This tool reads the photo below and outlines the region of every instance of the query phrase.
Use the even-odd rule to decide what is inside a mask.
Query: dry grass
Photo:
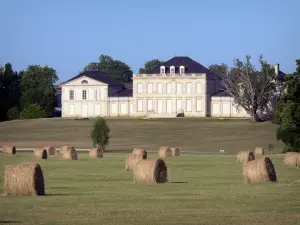
[[[60,156],[61,154],[62,159],[67,160],[77,160],[78,158],[77,152],[74,147],[70,146],[63,146],[60,151]]]
[[[43,148],[44,149],[34,149],[33,154],[33,159],[47,159],[48,155],[47,150]]]
[[[159,156],[162,157],[172,157],[173,155],[173,151],[167,146],[161,146],[159,149]]]
[[[269,182],[275,182],[277,181],[277,177],[275,169],[273,164],[269,157],[263,157],[262,158],[251,161],[247,163],[244,167],[244,172],[243,170],[244,177],[244,181],[246,184],[250,183]]]
[[[133,172],[135,168],[137,163],[142,160],[143,160],[143,155],[141,154],[128,154],[126,161],[125,169],[126,171],[130,171]]]
[[[102,149],[98,147],[99,148],[94,148],[89,151],[89,157],[92,158],[102,158],[103,156],[103,149]]]
[[[2,152],[6,154],[16,154],[16,150],[15,146],[4,145],[2,149]]]
[[[45,195],[44,179],[42,170],[39,164],[33,163],[24,163],[22,164],[6,166],[4,182],[5,191],[5,195]]]
[[[254,153],[255,151],[255,155],[257,156],[262,155],[264,155],[264,148],[260,147],[256,147]]]
[[[284,156],[284,165],[287,166],[296,166],[300,167],[300,153],[294,152],[287,152]]]
[[[255,156],[253,152],[251,151],[240,151],[237,155],[237,162],[244,164],[246,164],[250,161],[255,160]]]
[[[145,149],[141,148],[134,148],[133,153],[134,154],[138,154],[142,155],[143,159],[147,159],[147,151]]]
[[[143,160],[138,162],[136,165],[134,172],[134,182],[137,184],[150,184],[163,183],[168,182],[168,178],[167,167],[163,159],[147,159],[147,160]]]
[[[171,149],[173,153],[173,156],[180,156],[181,154],[180,149],[176,147],[172,148]]]

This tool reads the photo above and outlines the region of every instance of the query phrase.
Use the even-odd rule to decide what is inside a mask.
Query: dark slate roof
[[[205,73],[209,75],[217,75],[210,71],[210,70],[199,63],[190,58],[186,56],[176,56],[178,57],[174,57],[166,62],[154,68],[149,74],[159,74],[160,72],[160,66],[165,66],[166,70],[166,74],[170,72],[170,68],[171,66],[175,66],[175,73],[179,73],[179,68],[180,66],[184,66],[185,68],[185,73]]]
[[[109,89],[108,92],[108,97],[132,97],[133,95],[133,90],[131,89],[124,88],[120,90],[115,91],[117,90],[115,90]]]
[[[105,73],[100,71],[90,70],[91,71],[87,71],[83,72],[76,76],[72,78],[65,82],[63,83],[66,83],[81,77],[84,76],[88,77],[95,80],[105,83],[112,87],[124,87],[124,84],[110,77],[106,74]]]
[[[279,70],[278,77],[278,78],[280,81],[284,81],[286,79],[284,79],[286,75],[285,73]]]
[[[221,91],[211,96],[214,97],[230,97],[230,96],[227,92],[223,90],[224,91]]]

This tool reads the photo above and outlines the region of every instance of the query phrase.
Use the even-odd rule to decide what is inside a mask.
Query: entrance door
[[[157,104],[157,113],[162,113],[163,109],[163,107],[162,100],[160,99],[158,99]]]
[[[87,117],[88,113],[88,108],[86,104],[82,105],[82,115],[83,117]]]
[[[177,99],[176,102],[176,110],[178,114],[179,112],[182,108],[181,99]]]
[[[167,101],[167,113],[172,113],[172,101],[173,100],[169,99]]]
[[[96,104],[95,107],[95,116],[99,116],[100,114],[100,104]]]

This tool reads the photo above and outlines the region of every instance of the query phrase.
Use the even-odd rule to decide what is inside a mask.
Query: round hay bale
[[[48,155],[56,155],[56,148],[52,146],[47,146],[43,148],[47,151]]]
[[[256,147],[255,150],[255,155],[264,155],[264,148],[260,147]]]
[[[147,151],[145,149],[141,148],[134,148],[133,153],[134,154],[139,154],[143,156],[143,159],[147,159]]]
[[[163,183],[168,182],[167,169],[167,167],[163,159],[148,159],[146,160],[142,160],[137,163],[134,172],[134,182],[137,184],[150,184]]]
[[[284,156],[284,165],[287,166],[296,166],[300,167],[300,154],[296,152],[287,152]]]
[[[140,154],[129,154],[127,157],[125,168],[126,171],[130,171],[133,172],[137,163],[141,160],[143,160],[143,156]]]
[[[255,156],[253,152],[251,151],[240,151],[237,156],[237,162],[244,164],[248,163],[250,161],[255,160]]]
[[[16,154],[16,150],[15,146],[4,145],[2,149],[2,152],[6,154]]]
[[[67,160],[76,160],[78,159],[77,152],[74,147],[68,146],[63,146],[60,151],[60,155],[62,156],[62,159]]]
[[[47,159],[48,154],[47,153],[46,149],[35,149],[33,152],[33,158],[36,159]]]
[[[5,195],[45,195],[45,190],[43,173],[40,165],[35,163],[22,163],[24,164],[13,165],[7,166],[5,171],[4,186],[5,191]]]
[[[180,150],[179,148],[175,147],[170,149],[172,150],[173,153],[173,156],[180,156],[181,155]]]
[[[98,147],[99,148],[94,148],[89,151],[89,157],[92,158],[102,158],[103,156],[103,149],[102,149]]]
[[[244,181],[247,185],[249,183],[268,182],[276,182],[277,178],[274,166],[271,160],[267,157],[262,157],[262,158],[251,161],[247,163],[244,167],[244,172],[243,170],[244,177]]]
[[[161,146],[159,149],[159,156],[162,157],[171,157],[173,156],[173,152],[169,147],[165,146]]]

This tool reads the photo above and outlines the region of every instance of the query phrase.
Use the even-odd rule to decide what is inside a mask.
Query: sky
[[[294,72],[296,67],[295,59],[300,58],[300,12],[300,0],[193,0],[66,0],[0,0],[0,65],[10,62],[15,70],[24,70],[30,65],[52,66],[57,72],[60,83],[78,74],[89,62],[97,61],[100,54],[106,54],[129,65],[135,74],[146,61],[156,58],[163,60],[167,60],[175,56],[188,56],[207,67],[212,64],[226,63],[231,67],[235,58],[244,59],[246,55],[250,55],[256,66],[261,53],[269,64],[279,63],[281,72],[289,73]]]

